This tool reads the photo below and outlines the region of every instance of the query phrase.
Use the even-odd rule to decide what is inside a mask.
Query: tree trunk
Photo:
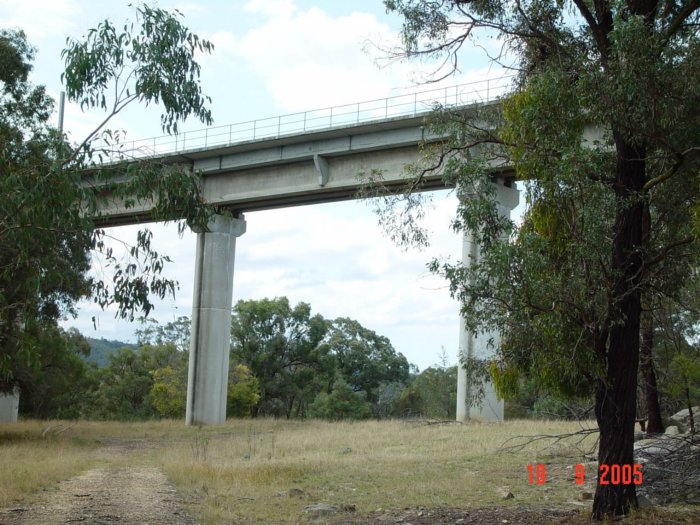
[[[690,433],[695,434],[694,414],[693,414],[691,398],[690,394],[690,390],[687,386],[685,390],[686,395],[687,405],[689,416]]]
[[[661,415],[656,375],[652,358],[653,338],[653,320],[650,312],[646,312],[642,317],[642,325],[640,349],[640,369],[643,380],[643,386],[645,401],[647,409],[647,432],[650,433],[660,434],[664,432],[664,428]]]
[[[642,198],[642,190],[645,178],[644,148],[630,144],[614,130],[617,158],[615,189],[616,203],[612,261],[613,281],[611,300],[614,310],[609,333],[605,378],[600,381],[596,390],[595,411],[600,433],[598,460],[600,465],[617,468],[634,464],[633,451],[640,330],[641,303],[640,276],[642,265],[642,226],[644,206]],[[608,484],[602,484],[599,475],[593,504],[592,519],[598,520],[627,514],[631,508],[638,508],[635,485],[612,484],[608,476]]]

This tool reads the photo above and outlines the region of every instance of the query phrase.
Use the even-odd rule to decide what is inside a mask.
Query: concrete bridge
[[[386,186],[399,188],[408,181],[404,166],[421,161],[420,146],[426,142],[441,141],[444,137],[429,133],[424,121],[435,104],[463,107],[465,111],[479,103],[488,103],[506,90],[510,79],[497,79],[372,101],[185,133],[176,137],[163,137],[135,142],[127,153],[130,157],[148,157],[184,165],[201,175],[205,200],[231,212],[232,217],[216,216],[205,230],[198,231],[186,415],[186,424],[216,424],[225,422],[235,245],[237,238],[246,232],[245,212],[299,205],[355,199],[361,186],[360,175],[380,170]],[[469,390],[464,370],[459,367],[457,420],[465,420],[471,417],[493,420],[503,420],[503,404],[490,388],[481,406],[470,407],[467,398]],[[112,203],[101,221],[104,226],[131,224],[150,220],[148,203],[128,209],[118,203]],[[518,202],[518,192],[511,187],[511,176],[501,166],[494,171],[494,181],[498,186],[500,212],[507,217]],[[487,357],[486,338],[467,333],[462,326],[459,341],[462,355]],[[478,247],[466,235],[463,242],[463,259],[465,263],[478,257]],[[423,190],[445,188],[441,175],[435,172],[426,178]]]

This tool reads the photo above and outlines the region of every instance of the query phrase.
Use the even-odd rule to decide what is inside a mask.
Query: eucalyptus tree
[[[110,120],[131,103],[163,105],[161,123],[165,132],[177,132],[177,123],[191,116],[209,124],[212,118],[199,82],[200,69],[194,55],[214,49],[211,43],[190,32],[180,21],[180,15],[142,5],[135,9],[135,22],[118,26],[106,19],[81,40],[69,39],[62,56],[65,60],[64,80],[68,97],[84,108],[104,109],[104,121],[78,144],[71,144],[50,124],[53,102],[42,86],[34,86],[30,80],[34,51],[21,30],[0,32],[0,232],[0,391],[12,390],[16,383],[16,368],[34,360],[36,346],[32,342],[33,325],[72,313],[78,300],[88,296],[103,307],[114,303],[120,317],[132,319],[137,311],[147,315],[153,306],[150,298],[175,292],[176,283],[161,273],[168,258],[152,249],[150,231],[142,230],[130,246],[126,260],[117,257],[109,245],[100,210],[107,188],[128,207],[146,200],[154,205],[150,220],[181,220],[179,224],[204,224],[214,211],[202,201],[196,176],[173,165],[167,166],[150,160],[104,164],[99,161],[118,158],[127,160],[119,145],[123,135],[106,127]],[[113,278],[88,275],[92,252],[101,252],[105,264],[113,268]],[[93,139],[102,137],[106,146],[97,146]],[[115,174],[124,182],[115,185]]]
[[[397,382],[405,383],[409,378],[410,365],[404,355],[396,351],[388,338],[362,326],[359,322],[348,318],[337,318],[331,323],[324,345],[328,350],[329,355],[333,356],[335,360],[335,366],[347,385],[351,387],[354,392],[364,392],[368,401],[373,403],[377,401],[377,389],[382,384]]]
[[[525,0],[513,3],[494,0],[385,0],[386,7],[403,15],[403,54],[410,56],[443,56],[456,68],[467,43],[478,35],[499,37],[506,52],[492,60],[510,60],[517,73],[513,95],[502,112],[493,111],[486,127],[484,111],[476,112],[478,120],[446,116],[444,123],[456,132],[437,158],[447,177],[457,184],[464,198],[456,228],[470,231],[481,245],[482,262],[471,267],[435,263],[432,268],[445,274],[461,303],[470,328],[478,332],[496,328],[507,335],[500,351],[510,358],[493,364],[492,371],[507,389],[513,367],[532,367],[554,388],[583,389],[595,385],[595,412],[600,431],[599,464],[631,466],[643,296],[672,283],[674,260],[684,269],[694,236],[688,229],[697,195],[700,154],[700,2],[640,0]],[[530,180],[527,193],[532,213],[516,237],[512,225],[497,216],[492,188],[484,182],[485,167],[464,152],[475,144],[494,155],[504,156],[520,177]],[[626,514],[637,503],[634,485],[597,485],[593,508],[593,519]]]
[[[292,307],[286,297],[244,301],[237,302],[233,309],[231,332],[231,362],[245,365],[259,381],[259,403],[253,407],[253,416],[264,415],[284,416],[288,418],[295,416],[303,416],[306,408],[324,386],[331,382],[334,375],[334,362],[327,346],[322,344],[327,333],[329,323],[319,314],[312,315],[310,305],[302,302]]]

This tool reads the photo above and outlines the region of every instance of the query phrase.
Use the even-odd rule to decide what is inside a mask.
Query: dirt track
[[[106,466],[89,470],[77,477],[61,482],[54,488],[47,490],[43,498],[36,504],[0,510],[0,525],[51,525],[80,523],[91,524],[185,525],[195,525],[197,521],[188,516],[181,507],[175,490],[168,482],[163,472],[158,467],[136,466]],[[99,458],[111,462],[126,457],[136,447],[122,442],[108,445],[97,452]]]
[[[50,491],[44,501],[29,507],[19,507],[3,511],[0,515],[0,525],[42,525],[75,523],[108,524],[114,523],[127,524],[196,524],[194,520],[185,515],[176,499],[176,492],[169,484],[161,471],[154,467],[122,467],[120,468],[99,468],[90,470],[79,476],[63,482],[54,490]]]

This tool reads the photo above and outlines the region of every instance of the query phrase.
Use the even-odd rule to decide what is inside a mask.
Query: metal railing
[[[502,96],[510,88],[513,76],[504,76],[442,88],[436,88],[412,93],[307,111],[183,132],[177,134],[127,141],[121,144],[119,149],[101,148],[101,144],[93,144],[94,149],[113,150],[106,155],[113,161],[126,159],[168,155],[215,147],[223,147],[252,140],[276,138],[283,136],[365,123],[397,117],[414,116],[434,110],[437,106],[450,107],[489,102]]]

